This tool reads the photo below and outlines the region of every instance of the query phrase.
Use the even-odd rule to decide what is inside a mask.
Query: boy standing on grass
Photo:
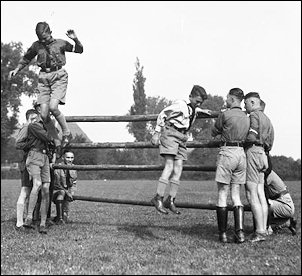
[[[15,69],[9,73],[9,79],[17,75],[18,72],[28,65],[35,56],[37,56],[37,64],[41,69],[39,73],[38,86],[39,95],[38,96],[37,102],[41,107],[41,115],[44,122],[45,126],[50,134],[55,140],[55,146],[64,148],[69,143],[70,135],[70,131],[66,122],[65,116],[58,110],[58,105],[64,105],[68,81],[68,75],[66,71],[63,67],[66,63],[65,52],[83,53],[83,47],[73,30],[68,30],[66,35],[75,42],[75,47],[66,40],[58,39],[54,39],[51,35],[52,32],[49,26],[46,22],[39,22],[36,26],[36,34],[38,38],[27,51]],[[52,113],[60,125],[62,129],[63,134],[61,143],[55,127],[50,118],[49,110]]]
[[[23,226],[29,228],[35,228],[33,222],[33,214],[35,206],[37,202],[38,193],[41,188],[41,194],[42,198],[41,203],[41,220],[39,228],[39,232],[43,234],[47,234],[46,225],[47,213],[49,205],[49,186],[51,181],[50,176],[50,166],[48,154],[49,149],[48,146],[52,141],[53,139],[48,133],[44,127],[43,121],[40,114],[39,115],[37,121],[28,125],[28,136],[27,147],[29,148],[27,157],[26,162],[26,167],[30,176],[33,180],[33,187],[30,194],[29,200],[28,213],[25,221]]]
[[[194,85],[189,97],[189,102],[182,100],[177,101],[173,104],[163,109],[158,116],[154,134],[150,142],[154,145],[159,145],[160,155],[165,158],[165,166],[158,183],[155,197],[151,201],[159,213],[168,214],[167,210],[163,207],[170,209],[175,214],[180,214],[174,203],[180,183],[180,179],[183,166],[183,161],[187,160],[187,150],[186,145],[188,138],[188,132],[196,117],[196,112],[202,112],[210,115],[210,110],[200,108],[201,104],[207,99],[207,95],[205,89],[198,85]],[[164,192],[169,184],[169,195],[163,203]]]
[[[16,230],[23,230],[23,214],[27,215],[28,209],[28,205],[29,201],[28,200],[33,184],[25,165],[28,152],[25,147],[26,147],[26,142],[28,134],[28,125],[36,121],[38,117],[38,112],[34,109],[30,109],[26,111],[26,122],[19,131],[16,140],[16,149],[22,150],[22,159],[19,165],[21,176],[21,189],[19,197],[17,201],[16,211],[17,215]]]
[[[250,126],[245,145],[246,156],[247,160],[246,185],[246,191],[253,215],[256,231],[250,241],[253,242],[260,242],[265,240],[267,235],[268,206],[264,190],[264,173],[268,168],[268,160],[267,153],[272,149],[274,138],[274,130],[270,120],[263,112],[263,108],[261,106],[261,100],[258,92],[251,92],[246,94],[244,100],[246,110],[249,115],[250,122]]]
[[[231,198],[234,206],[235,238],[236,242],[241,243],[245,241],[244,230],[244,208],[240,196],[240,189],[246,182],[246,157],[243,145],[249,129],[249,119],[246,114],[241,108],[241,103],[244,97],[243,91],[239,88],[232,88],[227,95],[226,104],[227,110],[221,113],[218,117],[212,129],[212,136],[221,136],[221,145],[217,160],[217,166],[215,180],[217,182],[218,192],[218,196],[216,209],[219,234],[219,240],[224,243],[228,242],[226,233],[228,218],[227,200],[229,189],[231,192]]]

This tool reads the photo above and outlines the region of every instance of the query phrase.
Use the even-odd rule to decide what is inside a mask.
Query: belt
[[[53,66],[55,67],[46,68],[48,67],[41,68],[41,72],[47,72],[47,73],[56,71],[61,69],[63,67],[61,66]]]
[[[243,142],[222,142],[220,146],[230,146],[243,147]]]
[[[32,148],[31,147],[30,151],[34,151],[39,152],[45,154],[47,153],[46,149]]]
[[[289,192],[288,190],[285,190],[276,195],[272,197],[270,198],[274,200],[275,200],[286,194],[290,193]]]
[[[167,123],[166,125],[173,128],[178,131],[182,133],[182,134],[186,134],[187,133],[187,129],[185,128],[179,128],[174,125],[170,123]]]
[[[251,143],[252,142],[248,142],[244,144],[245,149],[247,149],[253,146],[253,145],[258,146],[260,146],[264,148],[264,145],[260,143],[255,142]]]
[[[260,143],[252,143],[252,145],[264,147],[264,145]]]

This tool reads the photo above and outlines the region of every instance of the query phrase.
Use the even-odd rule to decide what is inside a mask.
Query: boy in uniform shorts
[[[252,242],[260,242],[266,240],[267,233],[268,206],[264,190],[264,173],[268,168],[268,152],[270,151],[273,145],[274,137],[274,128],[269,118],[264,114],[259,93],[255,92],[250,92],[245,95],[244,101],[246,110],[249,115],[250,123],[250,128],[245,143],[245,148],[247,161],[246,182],[246,189],[247,197],[250,203],[256,230],[253,236],[250,240]]]
[[[244,207],[240,198],[240,189],[246,182],[246,157],[243,145],[249,130],[249,119],[246,114],[241,108],[241,103],[244,97],[243,91],[239,88],[233,88],[228,93],[226,101],[227,110],[219,114],[219,115],[212,129],[212,137],[221,136],[221,145],[217,160],[217,166],[215,180],[217,182],[218,192],[218,196],[216,208],[219,236],[219,240],[224,243],[228,242],[226,233],[227,229],[228,212],[227,205],[227,199],[229,190],[231,190],[231,198],[234,206],[235,238],[235,242],[241,243],[245,241],[244,230]]]
[[[51,35],[51,31],[49,25],[45,22],[39,22],[36,26],[36,32],[38,40],[33,43],[19,63],[16,69],[12,70],[9,74],[9,79],[17,74],[21,70],[28,65],[35,56],[37,56],[37,64],[41,69],[39,73],[38,86],[37,88],[39,92],[37,102],[41,107],[41,115],[44,122],[45,126],[50,134],[54,139],[55,145],[59,148],[63,148],[69,143],[70,135],[70,131],[66,122],[65,116],[58,110],[58,105],[64,105],[68,81],[68,73],[63,67],[66,63],[65,52],[83,53],[83,47],[73,30],[68,30],[66,35],[75,42],[75,46],[63,39],[54,39]],[[58,122],[62,129],[63,134],[61,142],[50,116],[50,111]]]
[[[187,161],[187,152],[186,143],[188,139],[188,132],[196,117],[196,113],[199,112],[210,114],[210,110],[200,108],[201,104],[207,99],[207,95],[205,89],[198,85],[194,85],[189,96],[189,102],[182,100],[175,101],[173,104],[163,109],[158,116],[154,134],[151,139],[151,143],[154,145],[159,145],[160,155],[165,158],[165,166],[157,185],[157,189],[155,197],[151,201],[151,202],[159,213],[168,214],[167,208],[175,214],[180,214],[174,203],[178,189],[180,185],[180,181],[183,165],[183,161]],[[164,203],[163,199],[167,185],[169,188],[169,194]]]
[[[33,184],[25,165],[28,152],[25,150],[28,131],[28,125],[36,121],[38,116],[38,112],[34,109],[29,109],[26,113],[26,122],[19,131],[16,140],[16,148],[23,151],[22,154],[22,159],[19,165],[21,176],[21,189],[20,194],[17,201],[16,211],[17,215],[16,230],[23,230],[23,217],[24,213],[27,217],[28,207],[28,200]]]
[[[30,176],[33,180],[33,187],[30,194],[28,212],[24,225],[24,227],[30,228],[34,228],[33,221],[33,213],[35,206],[37,202],[38,193],[41,188],[42,201],[41,202],[41,220],[39,228],[39,232],[43,234],[47,234],[46,225],[47,213],[49,205],[49,186],[51,181],[50,176],[50,167],[48,154],[48,145],[52,142],[53,138],[49,136],[44,126],[43,121],[40,115],[37,121],[28,125],[28,144],[29,150],[28,155],[26,161],[26,167]]]

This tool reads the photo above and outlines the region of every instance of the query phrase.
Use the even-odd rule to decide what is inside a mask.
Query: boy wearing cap
[[[272,149],[274,138],[274,130],[270,119],[263,113],[263,109],[261,106],[261,100],[259,94],[256,92],[249,92],[244,99],[245,107],[250,119],[250,128],[245,143],[247,163],[246,182],[246,187],[247,197],[250,202],[251,208],[253,214],[256,230],[250,242],[257,242],[266,240],[267,230],[268,208],[264,190],[264,173],[268,167],[268,162],[267,153]]]
[[[176,208],[174,201],[180,184],[180,179],[183,166],[183,161],[187,160],[187,152],[186,143],[188,139],[188,132],[196,117],[196,113],[199,112],[210,114],[210,110],[200,108],[201,104],[207,99],[207,95],[205,89],[195,84],[189,96],[189,103],[183,100],[179,100],[162,110],[158,116],[154,133],[151,139],[151,143],[154,145],[159,145],[160,155],[165,158],[165,167],[158,182],[156,195],[151,201],[152,203],[159,212],[164,214],[168,214],[167,210],[163,207],[170,209],[174,214],[181,214]],[[163,199],[166,188],[170,183],[169,194],[164,203]]]
[[[29,64],[33,58],[37,56],[37,64],[41,69],[39,73],[38,86],[39,95],[38,96],[37,102],[41,107],[41,115],[47,129],[54,139],[56,146],[60,146],[59,137],[49,115],[49,111],[52,113],[60,125],[63,133],[62,142],[61,146],[64,147],[69,143],[70,131],[67,125],[65,117],[58,109],[58,105],[64,105],[68,81],[68,74],[63,67],[66,63],[65,52],[83,53],[83,47],[73,30],[68,30],[66,35],[75,42],[75,46],[63,39],[54,39],[51,35],[52,32],[49,26],[46,22],[39,22],[36,26],[36,33],[39,41],[35,41],[27,51],[16,68],[9,73],[9,79],[17,74],[21,70]]]

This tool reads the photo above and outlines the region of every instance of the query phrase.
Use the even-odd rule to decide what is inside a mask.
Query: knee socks
[[[62,129],[63,135],[69,135],[70,133],[70,131],[67,124],[65,117],[61,111],[59,114],[60,115],[55,116],[55,117],[57,121],[61,127]]]
[[[43,226],[45,226],[46,222],[48,209],[49,205],[49,196],[47,193],[47,195],[43,197],[42,195],[41,206],[41,221],[40,225]]]
[[[17,202],[17,221],[16,226],[19,227],[23,225],[23,218],[24,208],[24,204],[22,203]]]
[[[33,219],[33,213],[35,206],[37,202],[38,196],[38,191],[33,189],[31,192],[29,199],[29,203],[28,210],[27,219]]]
[[[162,178],[159,178],[157,189],[157,194],[162,197],[163,196],[164,196],[165,191],[167,184],[168,186],[169,181]]]
[[[170,193],[169,193],[171,197],[171,198],[175,198],[179,187],[180,185],[180,181],[178,180],[171,179],[170,182]]]

